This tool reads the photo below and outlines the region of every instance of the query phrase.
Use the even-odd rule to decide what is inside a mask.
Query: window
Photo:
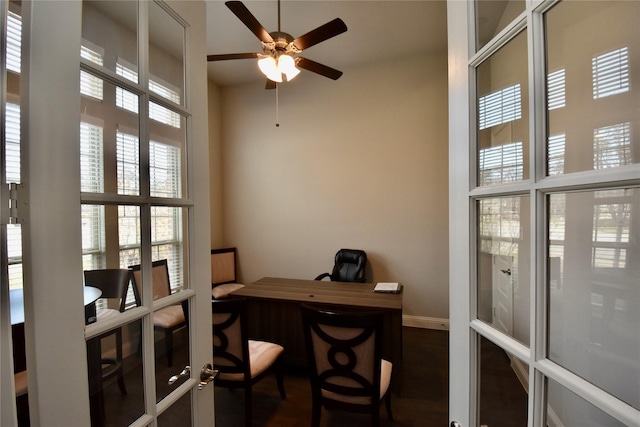
[[[624,123],[600,128],[594,130],[594,146],[593,155],[594,169],[602,169],[622,166],[632,164],[630,128],[630,123]]]
[[[80,88],[81,94],[95,98],[99,100],[103,100],[103,80],[85,71],[81,70],[80,73]],[[83,44],[81,47],[81,57],[86,59],[100,66],[103,66],[103,55],[104,54],[97,52],[103,50],[96,47],[94,51]]]
[[[521,180],[523,176],[523,149],[521,141],[498,146],[481,149],[479,154],[480,176],[480,182],[484,185],[495,183],[503,183]]]

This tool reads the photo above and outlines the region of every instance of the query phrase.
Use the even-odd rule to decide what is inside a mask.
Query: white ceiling
[[[281,20],[281,30],[296,38],[338,17],[344,21],[348,28],[347,32],[311,47],[300,55],[344,72],[353,66],[405,57],[412,55],[446,50],[446,0],[386,0],[382,1],[366,0],[341,1],[337,0],[282,0],[280,8]],[[262,52],[261,43],[256,37],[225,5],[223,0],[206,0],[208,54]],[[214,82],[223,86],[266,81],[257,67],[257,61],[253,59],[208,62],[208,77]],[[243,1],[244,4],[268,32],[278,31],[277,0]]]

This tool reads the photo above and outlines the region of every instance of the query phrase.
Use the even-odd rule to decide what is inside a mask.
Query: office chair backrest
[[[332,281],[354,282],[360,282],[364,283],[366,280],[366,274],[365,270],[367,262],[366,252],[362,250],[342,249],[335,254],[335,262],[332,273],[331,278]]]

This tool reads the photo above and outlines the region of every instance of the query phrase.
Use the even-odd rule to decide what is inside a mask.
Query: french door
[[[1,324],[2,401],[2,425],[16,424],[12,359],[9,293],[11,262],[21,264],[20,287],[24,300],[24,344],[28,382],[28,406],[32,425],[213,425],[213,387],[198,388],[201,368],[211,361],[209,253],[210,249],[209,186],[193,184],[208,182],[208,157],[204,1],[179,1],[24,1],[2,3],[3,37],[7,47],[7,28],[18,25],[20,68],[8,71],[3,48],[3,165],[8,160],[6,122],[17,105],[20,180],[7,191],[4,186],[11,176],[3,169]],[[123,311],[104,321],[93,322],[90,309],[94,302],[83,299],[83,269],[126,268],[140,266],[141,288],[130,288]],[[114,357],[116,343],[97,337],[116,329],[122,330],[127,394],[102,382],[96,385],[96,360]],[[187,325],[174,332],[171,347],[154,328],[154,313],[170,307],[183,312]],[[170,296],[156,299],[153,285],[159,282],[151,263],[166,259]],[[8,224],[20,225],[20,257],[7,262]],[[97,308],[114,308],[113,301],[97,299]],[[12,209],[4,209],[10,196]],[[126,414],[116,411],[127,404]]]
[[[448,1],[449,80],[451,325],[450,346],[450,422],[452,426],[510,425],[547,426],[640,426],[640,44],[640,2],[630,1]],[[517,384],[504,394],[491,385],[497,381]],[[491,376],[500,362],[507,365],[506,373]]]

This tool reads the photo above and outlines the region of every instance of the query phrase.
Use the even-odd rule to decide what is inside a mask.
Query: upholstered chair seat
[[[15,388],[15,393],[16,397],[22,396],[28,392],[27,373],[26,370],[14,374]]]
[[[279,344],[263,341],[251,340],[247,339],[247,318],[246,301],[242,298],[226,298],[228,299],[212,300],[213,365],[214,369],[220,372],[215,382],[215,386],[231,388],[243,388],[245,399],[245,423],[247,427],[252,426],[252,386],[268,375],[271,371],[275,371],[277,385],[282,399],[286,398],[284,387],[281,358],[284,348]]]

